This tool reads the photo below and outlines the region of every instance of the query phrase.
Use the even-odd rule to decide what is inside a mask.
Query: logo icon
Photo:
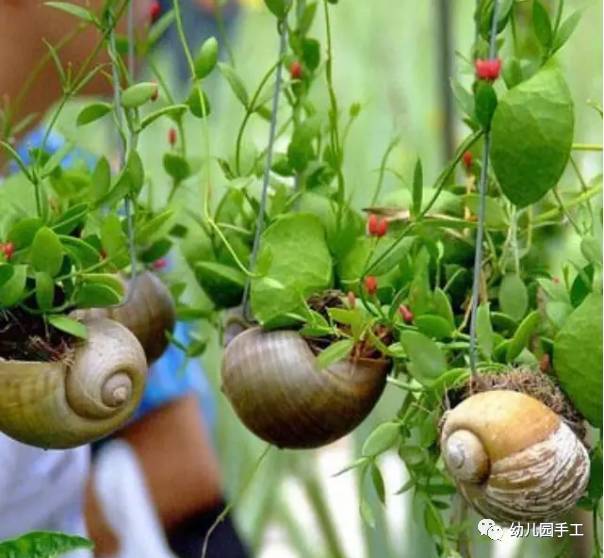
[[[504,533],[503,528],[498,525],[491,519],[487,518],[483,518],[478,522],[477,527],[478,530],[481,535],[485,536],[485,535],[495,541],[498,541],[502,539]]]

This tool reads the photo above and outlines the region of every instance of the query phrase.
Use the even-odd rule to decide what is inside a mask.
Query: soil
[[[476,378],[472,378],[463,386],[450,390],[447,394],[449,407],[454,407],[465,399],[476,393],[493,390],[509,390],[524,393],[540,401],[556,413],[561,416],[578,437],[583,440],[585,436],[585,428],[583,418],[551,377],[539,371],[521,368],[502,373],[482,373]]]
[[[76,340],[73,336],[54,328],[45,322],[42,316],[32,315],[20,309],[12,309],[10,310],[0,311],[0,359],[11,360],[46,362],[69,360]]]

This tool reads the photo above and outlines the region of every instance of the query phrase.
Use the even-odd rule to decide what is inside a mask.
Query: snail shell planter
[[[135,278],[133,286],[131,281],[126,281],[125,290],[132,289],[130,296],[126,303],[115,307],[99,308],[76,311],[74,315],[80,318],[103,317],[113,319],[128,328],[136,337],[142,345],[148,362],[151,363],[159,358],[165,351],[169,343],[166,332],[170,333],[174,330],[176,319],[174,303],[168,288],[153,273],[146,271]]]
[[[125,327],[115,321],[103,318],[85,320],[88,331],[88,339],[74,347],[73,354],[63,361],[47,362],[0,360],[0,431],[21,442],[47,449],[61,449],[75,447],[108,435],[126,421],[136,409],[143,392],[147,367],[144,351],[135,336]]]
[[[290,330],[265,331],[257,326],[237,335],[226,347],[222,367],[222,389],[245,426],[259,437],[281,448],[299,449],[319,447],[337,440],[357,427],[374,407],[383,392],[390,363],[386,360],[371,359],[341,360],[324,369],[318,368],[315,355],[304,338],[297,332]]]
[[[508,390],[492,390],[473,395],[446,413],[443,419],[441,435],[441,451],[445,464],[461,493],[471,506],[483,516],[507,524],[514,522],[535,522],[554,519],[572,508],[585,490],[589,476],[589,456],[581,441],[561,417],[540,401],[526,394]]]

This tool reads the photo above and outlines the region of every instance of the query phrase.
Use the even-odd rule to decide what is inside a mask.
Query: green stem
[[[572,149],[576,151],[591,151],[600,152],[603,150],[603,146],[599,144],[574,143],[572,145]]]
[[[600,183],[588,189],[581,194],[565,204],[566,211],[576,206],[586,202],[601,192],[602,192],[602,184]],[[542,224],[563,214],[563,209],[559,207],[544,212],[534,218],[533,224],[536,225]]]
[[[396,146],[399,142],[401,140],[397,137],[391,141],[386,150],[384,154],[380,165],[378,179],[375,191],[371,201],[371,205],[375,205],[379,197],[383,183],[385,172],[386,167],[388,159],[392,151]]]

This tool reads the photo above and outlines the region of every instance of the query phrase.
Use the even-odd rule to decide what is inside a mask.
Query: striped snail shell
[[[375,405],[383,391],[390,362],[383,360],[361,359],[339,361],[321,370],[316,363],[316,357],[303,337],[295,331],[285,330],[267,332],[255,326],[236,336],[226,348],[222,368],[222,389],[230,401],[236,413],[247,428],[261,438],[281,448],[314,448],[330,443],[347,434],[363,421]]]
[[[0,360],[0,431],[21,442],[47,449],[60,449],[78,446],[108,435],[119,427],[132,415],[141,398],[145,382],[147,366],[143,350],[139,342],[129,330],[117,322],[103,318],[87,319],[88,339],[74,348],[74,355],[65,361],[45,362]]]
[[[137,338],[142,345],[149,363],[153,362],[163,354],[169,343],[166,332],[172,333],[176,320],[174,302],[168,289],[159,278],[149,271],[146,271],[136,277],[133,286],[131,281],[126,281],[125,290],[133,289],[126,303],[115,307],[97,308],[76,311],[72,314],[78,318],[105,317],[117,321],[129,329]]]
[[[574,506],[585,490],[589,476],[589,458],[586,449],[568,425],[548,407],[536,399],[525,394],[507,390],[492,390],[473,395],[444,415],[441,436],[441,451],[446,466],[462,494],[472,507],[485,517],[507,524],[514,522],[534,522],[554,519]]]

